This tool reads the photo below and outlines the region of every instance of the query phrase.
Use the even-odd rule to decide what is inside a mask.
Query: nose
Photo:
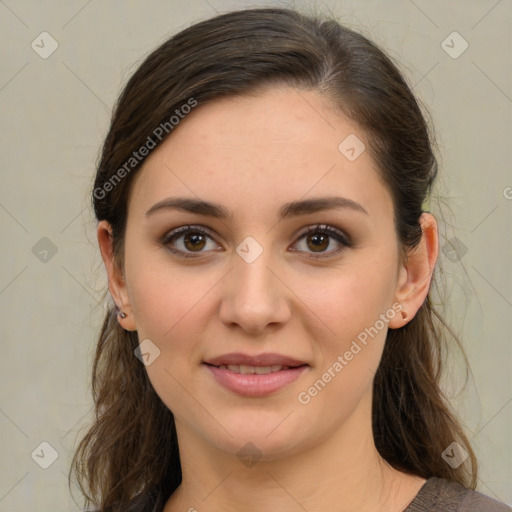
[[[274,329],[287,321],[290,317],[290,308],[289,299],[292,294],[280,278],[277,271],[272,268],[271,251],[265,249],[253,262],[248,262],[235,252],[233,256],[233,267],[224,280],[222,300],[219,314],[221,321],[231,328],[238,326],[247,333],[254,335],[262,333],[269,329]]]

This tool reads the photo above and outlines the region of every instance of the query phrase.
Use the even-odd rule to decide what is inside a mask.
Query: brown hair
[[[396,66],[386,54],[364,36],[330,19],[324,20],[286,9],[264,8],[231,12],[197,23],[173,36],[148,56],[127,83],[115,107],[94,182],[93,205],[97,220],[107,220],[113,228],[114,255],[122,269],[124,235],[131,182],[145,160],[132,161],[133,153],[152,139],[157,145],[172,134],[168,119],[192,99],[198,106],[222,96],[249,93],[265,86],[289,86],[323,93],[368,135],[369,151],[393,197],[397,235],[402,251],[413,247],[421,240],[420,216],[438,170],[433,148],[435,142],[415,97]],[[173,415],[153,390],[144,367],[133,353],[138,344],[137,333],[123,330],[117,321],[115,307],[110,307],[101,330],[93,366],[92,387],[96,410],[95,420],[76,450],[72,467],[88,502],[97,505],[101,511],[122,511],[138,493],[160,492],[166,499],[181,483],[181,469]],[[426,478],[434,476],[456,481],[473,489],[476,484],[476,458],[460,424],[451,412],[439,384],[446,333],[453,334],[434,307],[429,295],[413,319],[402,328],[389,330],[381,362],[374,378],[372,423],[376,447],[383,458],[399,470]],[[455,440],[468,451],[471,471],[466,463],[454,469],[442,459],[442,452]],[[158,126],[167,126],[166,135],[159,140],[154,134]]]

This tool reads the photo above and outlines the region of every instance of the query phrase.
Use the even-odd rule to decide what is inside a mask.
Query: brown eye
[[[189,250],[194,251],[203,249],[206,243],[204,234],[200,233],[196,233],[192,232],[192,233],[184,235],[184,239],[183,237],[185,247]]]
[[[303,243],[306,249],[293,249],[293,251],[309,253],[312,259],[318,259],[335,255],[347,248],[352,246],[351,242],[348,236],[336,228],[326,225],[319,225],[309,227],[306,232],[300,236],[297,243]],[[171,252],[181,257],[195,257],[213,250],[218,250],[218,245],[214,243],[213,238],[203,229],[199,227],[189,226],[184,226],[171,231],[165,235],[160,243],[164,246],[168,247]],[[337,243],[338,248],[328,251],[326,250]],[[208,250],[208,242],[213,241],[213,246]]]
[[[325,225],[310,226],[299,238],[299,242],[304,241],[303,245],[306,249],[294,249],[295,251],[313,254],[310,258],[317,259],[333,256],[339,253],[347,248],[353,246],[348,236],[341,231],[331,226]],[[337,244],[338,248],[328,251],[325,250],[332,246]],[[334,239],[334,244],[331,243]]]
[[[308,235],[306,238],[308,245],[314,251],[318,251],[323,252],[329,245],[329,236],[319,233],[317,233],[312,235]]]
[[[164,236],[160,243],[164,246],[168,247],[170,251],[179,256],[188,257],[193,257],[198,256],[211,250],[215,250],[219,245],[212,243],[213,247],[208,249],[208,242],[213,240],[209,234],[201,228],[192,226],[183,226],[168,233]]]

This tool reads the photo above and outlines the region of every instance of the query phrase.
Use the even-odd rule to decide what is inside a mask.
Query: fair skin
[[[405,262],[400,262],[391,195],[380,179],[368,150],[351,162],[337,147],[351,133],[366,142],[365,134],[352,122],[335,111],[328,99],[316,92],[281,89],[267,89],[260,94],[225,98],[197,108],[183,120],[168,139],[150,154],[133,185],[129,201],[123,270],[114,265],[109,224],[103,221],[98,224],[98,238],[114,301],[127,316],[119,321],[126,330],[137,330],[139,341],[150,339],[161,353],[146,369],[154,389],[175,416],[184,482],[166,503],[165,512],[186,511],[216,512],[277,510],[283,512],[335,510],[341,512],[402,511],[414,497],[426,480],[393,470],[376,451],[371,428],[372,381],[383,350],[387,330],[400,328],[414,316],[426,298],[438,252],[437,223],[429,213],[421,214],[422,240]],[[306,370],[293,382],[266,397],[246,397],[220,385],[203,362],[230,351],[255,355],[271,351],[307,362]],[[360,204],[367,213],[347,207],[300,214],[280,219],[277,214],[284,203],[330,196],[346,197]],[[145,213],[153,206],[166,198],[178,196],[218,203],[231,213],[223,219],[167,208]],[[383,313],[387,315],[384,325],[340,371],[332,373],[333,364],[365,329],[375,325]],[[320,224],[336,227],[352,241],[346,248],[329,233],[319,249],[302,229]],[[201,226],[208,232],[195,246],[184,234],[164,246],[159,240],[173,229],[186,225]],[[250,235],[264,251],[250,264],[235,249]],[[306,404],[297,399],[331,367],[331,380]],[[243,463],[236,453],[250,441],[261,458],[251,466]],[[170,248],[194,256],[187,259],[171,252]],[[408,312],[406,321],[393,305]]]

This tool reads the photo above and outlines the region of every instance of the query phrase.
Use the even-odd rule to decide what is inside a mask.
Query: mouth
[[[299,378],[303,373],[309,369],[310,365],[302,361],[289,357],[270,353],[253,356],[237,353],[223,355],[203,363],[218,384],[232,392],[245,397],[261,397],[275,394]]]
[[[246,375],[256,374],[257,375],[262,375],[279,372],[284,370],[288,370],[309,365],[289,366],[278,365],[264,366],[260,366],[242,365],[222,364],[217,366],[215,365],[209,365],[224,370],[228,370],[234,373]]]

